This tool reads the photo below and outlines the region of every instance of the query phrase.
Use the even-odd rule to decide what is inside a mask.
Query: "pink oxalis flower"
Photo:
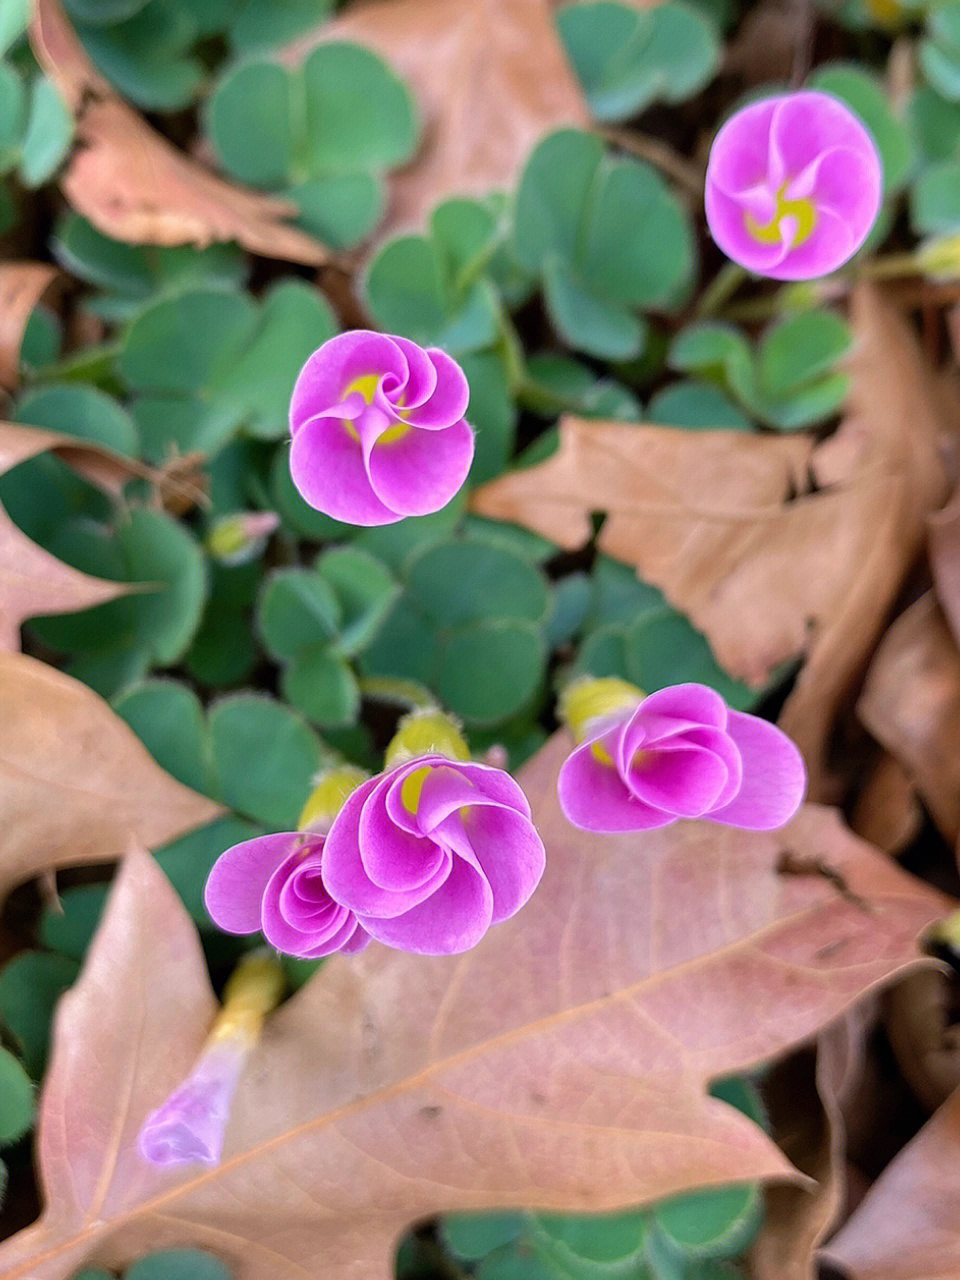
[[[292,439],[290,462],[292,480],[307,503],[333,518],[356,525],[375,526],[434,512],[446,505],[463,486],[474,456],[474,435],[464,418],[469,399],[469,387],[461,367],[439,348],[422,348],[408,339],[359,329],[330,339],[307,360],[296,381],[290,407]]]
[[[370,940],[354,913],[334,900],[326,887],[323,866],[326,857],[323,833],[302,831],[266,835],[247,840],[226,850],[213,866],[205,888],[205,905],[214,922],[227,933],[246,934],[261,930],[268,941],[280,952],[305,958],[319,958],[340,950],[351,954],[364,948]]]
[[[863,124],[845,104],[824,92],[804,91],[770,98],[750,105],[735,114],[720,129],[711,149],[706,180],[705,200],[708,225],[716,243],[732,259],[754,273],[782,280],[802,280],[826,275],[844,264],[863,244],[878,214],[882,195],[882,166],[875,144]]]
[[[491,926],[511,917],[527,903],[543,875],[546,851],[531,819],[529,804],[519,785],[504,771],[487,765],[430,754],[407,760],[363,784],[350,796],[330,829],[324,851],[324,875],[331,897],[355,913],[361,925],[372,937],[392,947],[422,954],[454,954],[475,946]]]
[[[719,694],[702,684],[684,684],[663,689],[608,712],[588,722],[584,739],[563,764],[558,777],[558,796],[566,819],[582,829],[605,832],[636,831],[666,826],[680,819],[704,819],[752,830],[770,830],[782,826],[796,813],[804,794],[806,778],[802,755],[779,728],[757,717],[730,709]]]

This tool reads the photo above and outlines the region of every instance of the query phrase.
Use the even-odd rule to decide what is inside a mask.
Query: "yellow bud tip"
[[[628,682],[615,677],[595,677],[585,676],[571,682],[561,693],[557,707],[558,717],[566,726],[576,741],[583,741],[589,734],[593,725],[599,720],[619,711],[634,707],[641,701],[644,695],[642,690]]]
[[[211,1035],[211,1041],[239,1035],[254,1040],[258,1037],[265,1016],[278,1005],[285,991],[286,983],[284,972],[278,956],[268,948],[259,948],[242,958],[225,986],[222,1008]]]
[[[427,710],[414,710],[400,720],[396,734],[385,751],[385,763],[388,768],[427,755],[439,755],[451,759],[465,761],[470,760],[470,750],[460,730],[459,724],[452,716],[435,709]]]
[[[314,779],[315,785],[299,817],[298,830],[326,834],[349,795],[369,777],[367,772],[353,765],[344,765],[326,771]]]

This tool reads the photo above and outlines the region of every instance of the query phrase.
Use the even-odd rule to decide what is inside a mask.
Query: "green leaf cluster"
[[[412,157],[420,133],[416,105],[404,84],[377,55],[359,45],[329,42],[314,49],[298,68],[291,69],[268,60],[245,62],[228,70],[211,95],[206,110],[207,135],[225,172],[241,181],[285,196],[299,208],[301,224],[325,243],[341,249],[363,240],[382,218],[385,199],[384,174]]]
[[[628,157],[612,157],[598,138],[572,129],[549,134],[533,151],[520,178],[515,207],[515,253],[522,267],[539,280],[548,314],[559,337],[571,347],[594,357],[624,361],[639,356],[647,343],[649,325],[641,310],[670,309],[691,286],[697,262],[691,218],[657,172],[651,166]]]
[[[401,589],[388,568],[368,552],[355,546],[332,547],[321,553],[312,568],[280,569],[268,578],[258,601],[257,626],[265,647],[272,657],[282,664],[281,689],[286,699],[312,721],[328,727],[355,724],[360,708],[360,685],[350,663],[371,645]]]
[[[677,372],[694,375],[701,383],[719,388],[738,406],[755,419],[781,430],[792,430],[828,420],[841,410],[849,389],[849,377],[839,366],[853,344],[849,325],[836,313],[825,309],[800,312],[780,319],[768,328],[755,347],[737,327],[720,322],[696,322],[679,332],[668,353],[668,365]]]
[[[589,578],[574,575],[560,583],[579,583],[575,589],[571,584],[564,638],[578,637],[579,647],[567,675],[616,676],[627,680],[649,693],[668,685],[685,682],[700,682],[717,689],[731,705],[746,710],[758,701],[759,692],[731,678],[718,665],[704,636],[695,629],[685,616],[672,608],[658,589],[641,581],[632,568],[601,554]]]
[[[122,95],[141,107],[153,111],[177,111],[193,103],[209,81],[209,51],[223,45],[235,56],[256,54],[275,48],[316,25],[331,11],[336,0],[65,0],[65,6],[87,51],[100,72],[115,85]]]
[[[122,1274],[122,1280],[231,1280],[233,1273],[224,1263],[213,1255],[199,1250],[171,1249],[159,1251],[145,1257],[130,1265]],[[87,1268],[75,1274],[72,1280],[115,1280],[115,1274],[99,1268]]]
[[[557,13],[558,30],[594,116],[600,121],[620,121],[637,115],[656,102],[678,104],[696,95],[714,77],[719,61],[719,42],[713,25],[698,8],[678,0],[671,0],[646,10],[608,0],[589,0],[564,6]]]

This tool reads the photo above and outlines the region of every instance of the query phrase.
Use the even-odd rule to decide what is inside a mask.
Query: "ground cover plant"
[[[952,1280],[960,1272],[957,1007],[960,921],[960,5],[944,0],[79,0],[3,0],[0,35],[0,1276],[14,1280],[892,1280]]]

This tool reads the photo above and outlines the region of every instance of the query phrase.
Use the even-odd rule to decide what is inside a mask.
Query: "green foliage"
[[[224,1263],[212,1254],[197,1250],[179,1249],[167,1249],[147,1256],[130,1265],[123,1273],[123,1280],[231,1280],[233,1273]],[[112,1273],[98,1269],[86,1269],[73,1275],[73,1280],[113,1280]]]
[[[33,1083],[16,1057],[6,1049],[0,1047],[0,1148],[12,1145],[28,1132],[33,1122],[35,1104]]]
[[[118,362],[118,372],[136,397],[131,408],[143,435],[145,453],[154,461],[160,462],[173,440],[181,452],[217,453],[243,427],[250,436],[278,440],[286,431],[290,389],[301,366],[312,351],[337,332],[333,313],[323,296],[303,282],[288,279],[271,288],[258,306],[247,294],[211,285],[183,289],[144,305],[130,326]]]
[[[651,586],[640,581],[632,568],[601,555],[597,560],[591,579],[593,597],[582,628],[582,643],[569,675],[617,676],[633,683],[649,693],[664,686],[687,681],[705,683],[717,689],[730,704],[745,710],[754,705],[760,694],[728,676],[717,664],[704,637]]]
[[[54,85],[39,73],[23,74],[9,62],[0,60],[0,176],[14,172],[21,184],[31,188],[41,186],[50,179],[66,155],[73,137],[73,117]],[[14,38],[20,24],[16,4],[12,5],[10,19],[4,17],[0,22],[11,24],[5,29],[0,26],[0,42]]]
[[[76,979],[78,966],[74,958],[37,951],[22,951],[0,969],[0,1021],[9,1035],[22,1065],[32,1080],[39,1082],[45,1069],[49,1048],[51,1019],[57,1000]]]
[[[912,226],[918,235],[935,235],[954,232],[960,229],[960,158],[934,163],[926,167],[917,180],[911,191],[910,209]]]
[[[259,599],[258,627],[267,651],[284,666],[280,684],[286,698],[312,721],[331,726],[354,724],[359,710],[360,689],[349,662],[366,649],[374,639],[400,589],[389,570],[371,554],[358,548],[340,547],[323,552],[312,569],[280,570],[269,578]]]
[[[547,137],[535,148],[521,176],[516,205],[515,251],[522,266],[541,281],[547,310],[559,336],[576,349],[601,358],[624,360],[640,355],[647,339],[647,323],[637,312],[642,308],[669,306],[691,283],[696,260],[690,219],[657,173],[647,165],[632,159],[610,157],[597,137],[564,129]]]
[[[919,65],[928,84],[948,102],[960,102],[960,0],[948,0],[944,4],[931,6],[927,14],[925,37],[920,41],[918,53]]]
[[[547,657],[546,628],[551,610],[549,584],[530,558],[478,533],[435,543],[411,555],[402,568],[404,591],[394,604],[375,640],[360,658],[360,669],[367,675],[411,680],[430,688],[445,705],[472,727],[499,725],[530,704],[542,685]]]
[[[234,288],[244,284],[248,273],[247,261],[235,245],[215,244],[203,250],[186,247],[137,246],[107,238],[77,214],[68,213],[56,223],[51,244],[53,253],[64,268],[100,291],[86,306],[108,322],[132,318],[147,303],[167,294],[197,288]]]
[[[171,666],[183,657],[197,630],[207,592],[207,571],[204,556],[194,537],[182,524],[163,512],[134,508],[112,526],[83,517],[62,522],[48,541],[50,549],[64,561],[95,576],[138,584],[138,589],[118,599],[80,613],[34,620],[31,628],[47,644],[62,653],[78,655],[80,669],[100,692],[112,694],[154,666]]]
[[[590,0],[565,6],[557,14],[557,27],[595,118],[604,121],[616,121],[635,116],[657,101],[675,104],[694,96],[714,77],[719,59],[719,44],[713,27],[695,7],[673,0],[643,11],[611,0]]]
[[[224,41],[237,54],[262,54],[280,46],[318,23],[332,8],[335,0],[65,0],[65,6],[87,51],[100,72],[118,88],[121,94],[143,108],[155,111],[176,111],[195,102],[208,80],[209,49]]]
[[[852,338],[846,322],[833,312],[822,310],[789,315],[771,324],[754,350],[744,335],[733,326],[715,322],[696,323],[683,330],[675,340],[668,355],[670,366],[679,372],[690,373],[722,389],[749,414],[784,431],[812,425],[833,417],[845,402],[850,378],[836,367],[852,346]]]
[[[208,136],[224,169],[236,179],[285,195],[299,207],[301,224],[325,243],[342,249],[363,239],[379,223],[384,207],[383,174],[411,157],[419,136],[415,105],[404,85],[378,56],[360,46],[332,43],[318,46],[295,71],[272,62],[247,62],[227,72],[209,99],[207,114]]]

